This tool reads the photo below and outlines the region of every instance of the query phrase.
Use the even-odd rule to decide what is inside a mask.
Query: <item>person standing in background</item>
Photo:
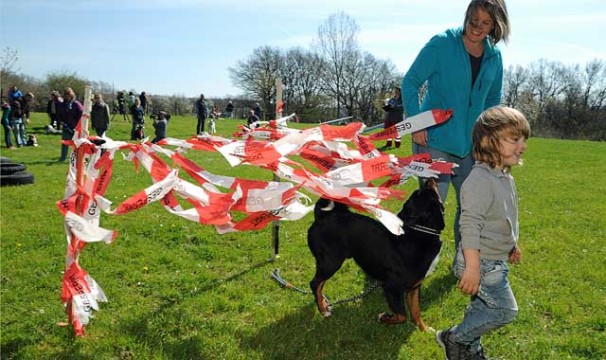
[[[61,97],[59,92],[55,90],[51,92],[50,97],[47,103],[46,111],[49,117],[50,125],[53,129],[60,130],[61,127],[58,118],[58,109],[59,105],[63,100]]]
[[[402,121],[403,121],[403,107],[402,103],[401,90],[399,86],[394,87],[392,97],[388,99],[383,107],[383,110],[386,111],[386,115],[384,123],[384,129],[386,129]],[[395,139],[395,147],[400,149],[401,143],[401,137],[398,135]],[[391,148],[393,139],[388,139],[385,148]]]
[[[142,91],[140,95],[139,96],[141,106],[145,114],[149,113],[148,112],[148,98],[145,91]]]
[[[205,121],[208,115],[208,108],[206,104],[204,94],[201,94],[199,99],[195,102],[194,109],[195,114],[196,112],[197,118],[196,135],[199,135],[203,133],[205,128]]]
[[[11,113],[11,107],[7,102],[3,101],[1,106],[2,110],[2,116],[1,120],[4,131],[5,142],[7,149],[15,149],[12,142],[12,138]]]
[[[234,105],[232,101],[230,100],[226,106],[225,110],[226,114],[226,118],[233,118]]]
[[[109,129],[110,121],[110,113],[109,106],[104,102],[101,94],[95,94],[93,98],[93,103],[90,114],[91,124],[97,135],[97,136],[102,137],[105,132]]]
[[[30,120],[30,116],[31,106],[35,96],[33,93],[29,92],[24,96],[20,97],[16,102],[19,102],[20,104],[22,116],[22,128],[19,132],[21,139],[22,144],[27,145],[28,143],[26,136],[27,128],[26,124],[29,124]]]
[[[23,95],[16,85],[12,85],[9,89],[8,96],[8,103],[10,104],[20,99]]]
[[[10,105],[10,124],[12,128],[15,138],[17,147],[21,147],[27,144],[25,137],[25,128],[23,122],[23,112],[21,108],[21,102],[18,100],[14,100]]]
[[[83,112],[83,105],[76,99],[76,95],[71,87],[66,87],[63,92],[63,96],[64,100],[59,107],[58,116],[63,128],[62,131],[62,140],[72,140],[76,129],[81,119]],[[61,146],[61,155],[59,161],[63,162],[67,160],[68,150],[68,146],[62,143]]]
[[[446,202],[450,183],[455,188],[457,205],[454,226],[455,248],[459,245],[460,190],[473,165],[471,130],[481,112],[500,103],[502,94],[503,76],[503,64],[500,51],[496,45],[502,40],[507,42],[510,32],[509,17],[504,0],[472,0],[468,5],[462,27],[450,29],[433,37],[423,48],[403,78],[401,87],[404,107],[407,117],[415,116],[421,112],[436,109],[452,109],[452,115],[448,122],[412,133],[413,153],[429,153],[433,159],[441,159],[459,165],[453,170],[454,175],[441,175],[438,179],[438,189],[442,200]],[[426,82],[427,89],[419,106],[419,91]]]
[[[129,103],[129,108],[132,108],[135,103],[135,101],[136,97],[132,91],[130,91],[128,95]]]
[[[125,106],[126,99],[125,98],[125,90],[123,91],[118,91],[116,99],[118,104],[118,113],[123,116],[124,121],[128,121],[128,112]]]
[[[133,106],[130,108],[131,112],[132,120],[131,136],[131,140],[140,140],[144,138],[144,125],[145,121],[143,108],[141,106],[139,98],[135,98]]]

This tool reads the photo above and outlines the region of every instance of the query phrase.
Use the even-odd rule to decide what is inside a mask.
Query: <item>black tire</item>
[[[0,175],[0,186],[10,186],[21,185],[32,184],[35,182],[34,175],[28,172],[18,172],[8,175]]]
[[[26,166],[23,164],[5,163],[1,163],[0,166],[0,175],[9,175],[26,170]]]
[[[3,164],[8,163],[12,163],[12,162],[9,158],[5,157],[0,157],[0,163]]]

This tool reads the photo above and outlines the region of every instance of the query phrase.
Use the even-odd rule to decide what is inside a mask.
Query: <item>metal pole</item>
[[[272,253],[270,261],[273,261],[279,257],[279,232],[280,222],[276,220],[272,221]],[[280,104],[282,101],[282,83],[281,78],[277,78],[275,83],[276,89],[276,97],[275,102],[276,110],[275,119],[282,117],[282,107]],[[279,182],[281,180],[275,173],[273,176],[273,181]]]

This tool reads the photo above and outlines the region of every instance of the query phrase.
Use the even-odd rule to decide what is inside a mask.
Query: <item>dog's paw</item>
[[[331,311],[327,311],[322,313],[323,317],[325,317],[326,318],[331,316],[331,314],[332,316]]]

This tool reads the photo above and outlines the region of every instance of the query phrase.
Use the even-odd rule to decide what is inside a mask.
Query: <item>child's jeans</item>
[[[509,269],[506,261],[480,259],[480,286],[477,295],[471,297],[471,302],[467,308],[461,323],[452,329],[455,342],[471,345],[474,350],[479,348],[481,336],[490,331],[501,327],[514,320],[518,311],[518,307],[507,277]],[[454,273],[457,278],[461,278],[465,265],[462,251],[459,247],[454,268]]]

